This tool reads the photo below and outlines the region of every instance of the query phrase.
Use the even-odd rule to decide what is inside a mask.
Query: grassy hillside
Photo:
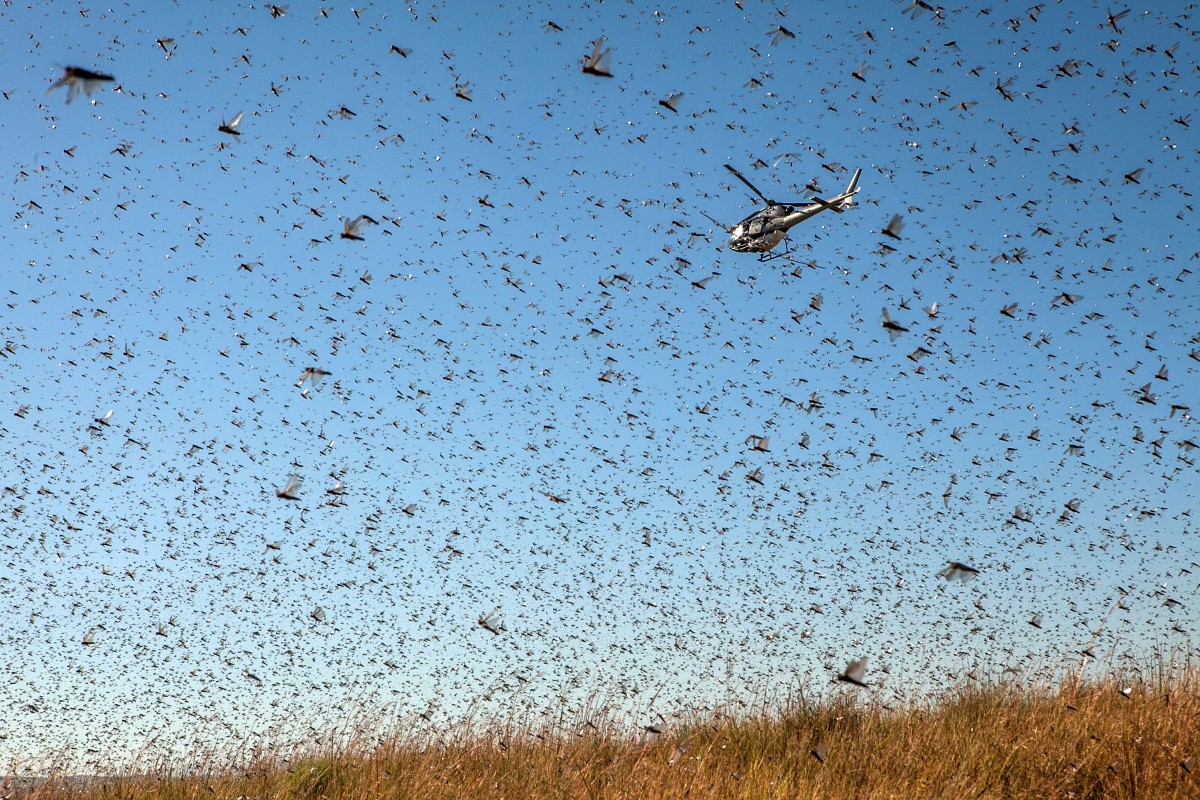
[[[197,767],[161,769],[157,775],[111,776],[86,784],[54,778],[7,794],[44,799],[66,797],[133,800],[320,800],[412,798],[769,798],[818,797],[830,800],[874,798],[1200,798],[1200,684],[1193,668],[1174,680],[1113,680],[1088,684],[1072,680],[1052,690],[1008,685],[957,690],[932,707],[891,709],[869,702],[871,690],[853,690],[825,703],[797,703],[782,713],[742,719],[713,718],[659,733],[618,734],[604,721],[581,722],[553,732],[511,726],[494,730],[465,726],[437,737],[399,733],[381,744],[283,759],[266,755],[236,770]]]

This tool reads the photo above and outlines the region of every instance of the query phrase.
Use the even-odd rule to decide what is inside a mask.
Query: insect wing
[[[867,659],[863,658],[854,660],[848,664],[844,673],[839,678],[839,680],[861,686],[866,686],[864,681],[866,669]]]
[[[68,88],[67,103],[72,102],[81,91],[89,96],[102,84],[114,80],[113,76],[95,72],[79,67],[70,66],[65,68],[63,76],[51,86],[47,93],[51,92],[65,84]]]
[[[298,494],[302,485],[302,480],[298,474],[292,474],[285,488],[277,493],[280,498],[294,500],[298,499]]]
[[[681,92],[670,95],[666,100],[659,101],[660,105],[674,112],[678,112],[678,104],[685,94]]]
[[[500,607],[496,607],[486,615],[479,618],[478,624],[486,629],[497,636],[503,628],[503,621],[499,618]]]
[[[588,58],[583,69],[584,73],[605,77],[612,77],[611,70],[611,49],[603,49],[604,38],[602,37],[594,41],[592,52]]]

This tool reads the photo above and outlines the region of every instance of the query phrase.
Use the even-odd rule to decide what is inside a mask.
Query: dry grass
[[[210,768],[162,769],[152,776],[106,778],[81,789],[52,779],[20,794],[41,800],[71,796],[98,800],[365,800],[465,798],[847,798],[1200,798],[1200,745],[1200,687],[1194,669],[1172,680],[1107,681],[1089,684],[1069,680],[1054,689],[1005,686],[957,690],[928,708],[885,709],[849,695],[822,703],[795,702],[784,712],[743,719],[713,718],[661,734],[620,735],[585,724],[553,735],[511,725],[492,731],[468,725],[439,740],[415,735],[391,737],[378,746],[347,745],[336,752],[309,754],[285,762],[260,756],[240,770]]]

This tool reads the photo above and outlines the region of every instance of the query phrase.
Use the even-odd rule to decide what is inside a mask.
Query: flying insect
[[[783,252],[770,253],[781,241],[785,241],[789,230],[796,225],[825,210],[841,213],[850,208],[854,197],[859,191],[858,184],[862,169],[856,169],[845,192],[826,200],[815,196],[806,201],[798,201],[783,203],[769,199],[735,168],[728,164],[723,165],[749,188],[766,205],[727,230],[730,234],[730,248],[735,252],[759,254],[759,261],[767,261],[790,255],[786,243]]]
[[[867,687],[868,685],[865,681],[865,676],[867,659],[865,657],[850,661],[845,671],[837,676],[835,680],[839,682],[847,683],[859,687]]]
[[[302,485],[302,480],[298,474],[292,474],[285,488],[281,490],[276,490],[276,496],[281,499],[293,501],[299,500],[299,492]]]
[[[219,132],[226,133],[235,137],[239,137],[241,133],[238,129],[243,117],[244,112],[239,112],[233,119],[228,122],[222,122],[218,129]]]
[[[612,78],[611,67],[611,49],[602,49],[606,38],[602,36],[593,42],[593,49],[591,55],[585,59],[582,69],[583,73],[595,76]]]
[[[68,93],[67,102],[69,103],[82,93],[90,97],[97,88],[104,84],[114,80],[113,76],[91,71],[82,67],[68,66],[63,69],[63,76],[48,89],[47,94],[62,86],[68,86]]]
[[[504,620],[500,614],[500,607],[496,607],[491,612],[486,615],[481,615],[477,622],[478,625],[495,635],[499,635],[505,628]]]

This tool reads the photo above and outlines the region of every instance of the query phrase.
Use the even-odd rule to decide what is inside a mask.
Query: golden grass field
[[[824,798],[828,800],[882,798],[1200,798],[1200,684],[1196,670],[1188,666],[1172,678],[1061,682],[1054,688],[1005,685],[959,688],[928,707],[888,708],[870,702],[871,690],[847,691],[820,703],[793,701],[785,711],[740,719],[714,717],[660,733],[618,734],[605,725],[571,724],[554,734],[513,726],[492,730],[472,725],[440,735],[397,734],[369,746],[350,743],[333,752],[316,752],[287,759],[260,757],[237,769],[198,766],[158,768],[157,773],[104,777],[83,785],[53,778],[8,794],[43,800],[65,797],[134,800],[383,800],[398,798]]]

